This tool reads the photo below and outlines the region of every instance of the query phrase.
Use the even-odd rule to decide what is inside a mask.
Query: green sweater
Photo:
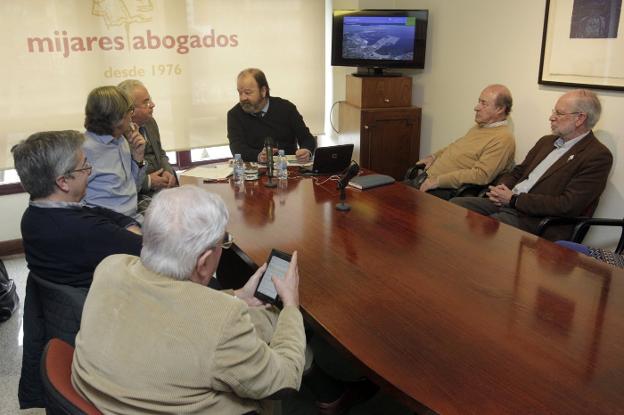
[[[512,168],[514,160],[515,146],[515,139],[508,125],[487,128],[476,125],[467,132],[467,134],[446,147],[434,153],[435,159],[427,172],[429,177],[437,179],[439,188],[458,188],[464,183],[481,184],[487,184],[493,181],[501,172]]]

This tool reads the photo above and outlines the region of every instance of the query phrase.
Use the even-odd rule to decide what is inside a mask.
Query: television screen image
[[[428,10],[394,10],[334,10],[332,32],[332,57],[331,62],[333,66],[349,66],[358,68],[357,76],[397,76],[397,73],[383,72],[388,68],[411,68],[420,69],[424,68],[427,37]]]
[[[369,16],[344,16],[342,57],[348,59],[394,60],[407,61],[412,61],[414,54],[413,48],[415,36],[415,18],[406,16],[399,17]]]

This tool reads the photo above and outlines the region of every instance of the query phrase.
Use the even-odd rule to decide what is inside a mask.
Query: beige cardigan
[[[125,255],[114,255],[106,259],[97,267],[83,313],[80,331],[77,336],[71,380],[78,391],[105,413],[188,413],[241,414],[253,410],[262,411],[261,400],[285,388],[299,389],[304,363],[305,337],[301,312],[295,307],[285,307],[278,316],[274,309],[250,308],[242,301],[229,295],[189,281],[179,281],[151,272],[142,265],[139,258]],[[271,323],[276,323],[274,333]]]
[[[515,140],[513,134],[507,124],[495,127],[484,127],[474,126],[465,135],[446,147],[434,153],[435,159],[427,172],[428,176],[437,179],[439,188],[458,188],[463,184],[469,183],[474,184],[487,184],[493,181],[500,173],[513,167],[515,148]]]

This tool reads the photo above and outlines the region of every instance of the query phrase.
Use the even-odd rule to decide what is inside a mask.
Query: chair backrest
[[[43,383],[46,398],[47,414],[102,414],[96,407],[80,396],[71,383],[71,367],[73,359],[74,348],[64,341],[57,338],[53,338],[46,345],[41,363],[41,376]]]
[[[30,272],[27,280],[24,304],[23,325],[24,331],[22,364],[18,395],[21,406],[26,408],[43,406],[45,404],[43,387],[40,374],[42,354],[47,343],[51,338],[59,338],[73,346],[76,335],[80,327],[81,314],[88,290],[86,287],[74,287],[66,285],[53,283]]]

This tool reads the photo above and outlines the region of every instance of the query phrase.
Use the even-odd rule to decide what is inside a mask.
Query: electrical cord
[[[329,119],[330,125],[332,129],[335,133],[339,134],[339,132],[334,125],[332,118],[333,110],[337,103],[344,102],[346,101],[337,101],[332,104],[332,105],[329,112]]]

